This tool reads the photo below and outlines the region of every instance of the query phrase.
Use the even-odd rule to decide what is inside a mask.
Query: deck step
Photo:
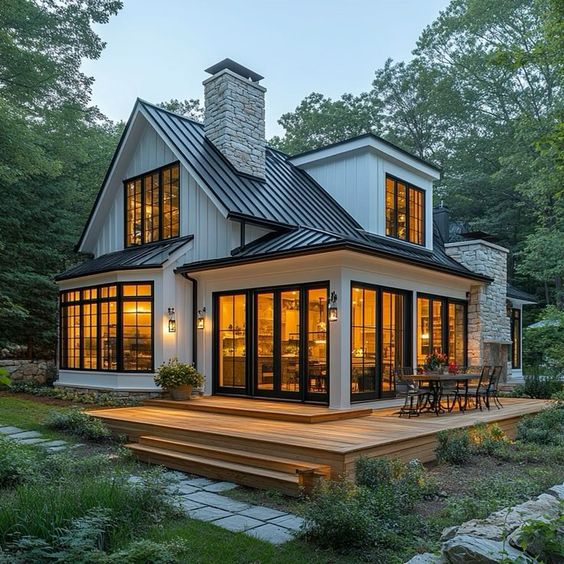
[[[277,489],[289,495],[296,496],[303,490],[310,493],[318,479],[330,478],[331,466],[303,461],[277,457],[269,455],[182,441],[176,441],[153,436],[141,436],[138,443],[131,443],[125,446],[135,453],[139,459],[149,463],[156,464],[216,479],[232,481],[239,484],[262,489]]]

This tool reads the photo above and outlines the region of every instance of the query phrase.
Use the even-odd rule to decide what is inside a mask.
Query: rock
[[[418,554],[404,564],[442,564],[447,562],[443,556],[439,555],[440,556],[430,553],[425,553],[421,554]]]
[[[562,485],[556,485],[549,489],[547,493],[548,495],[552,495],[557,498],[563,500],[564,500],[564,484],[560,484]]]
[[[445,542],[445,541],[449,540],[455,536],[457,534],[459,526],[453,526],[443,529],[441,536],[441,541]]]
[[[542,543],[536,542],[534,538],[527,540],[527,543],[525,543],[524,535],[523,526],[519,526],[507,539],[510,545],[520,550],[526,550],[526,552],[534,556],[539,554],[542,549]],[[545,523],[549,523],[551,519],[543,518],[539,518],[534,521],[541,521]],[[527,544],[526,549],[522,548]]]
[[[471,520],[459,526],[456,535],[468,535],[478,537],[501,541],[506,537],[508,532],[506,528],[502,526],[488,522],[488,520]],[[455,535],[451,535],[451,539]]]
[[[514,548],[507,543],[468,535],[460,535],[451,539],[442,545],[442,551],[450,564],[494,564],[502,562],[518,562],[523,564],[532,562],[532,560],[524,553]]]

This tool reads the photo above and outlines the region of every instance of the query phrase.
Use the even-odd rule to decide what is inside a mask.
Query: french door
[[[215,295],[214,331],[215,359],[214,381],[216,393],[244,394],[253,396],[304,401],[328,402],[328,335],[327,308],[328,286],[314,284],[249,290],[237,293]]]

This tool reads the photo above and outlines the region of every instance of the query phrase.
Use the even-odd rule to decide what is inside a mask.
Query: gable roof
[[[128,248],[101,256],[84,262],[65,271],[55,277],[57,281],[87,276],[112,271],[159,268],[169,259],[172,254],[186,243],[192,240],[193,235]]]
[[[176,272],[193,272],[286,257],[341,250],[347,250],[413,264],[454,275],[481,281],[490,282],[491,278],[474,273],[447,255],[440,244],[433,251],[408,247],[380,236],[358,231],[355,235],[340,235],[309,227],[298,227],[279,233],[271,233],[233,252],[231,257],[209,260],[186,264],[178,268]]]
[[[507,285],[507,296],[508,298],[530,303],[532,304],[537,303],[536,297],[529,293],[516,287],[509,283]]]

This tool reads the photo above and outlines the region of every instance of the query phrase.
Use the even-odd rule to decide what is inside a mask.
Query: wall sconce
[[[337,321],[338,319],[337,296],[336,292],[332,291],[329,298],[328,303],[328,320],[331,322]]]
[[[197,315],[197,329],[202,330],[205,328],[205,317],[206,309],[205,306],[202,310],[198,310]]]
[[[175,311],[174,307],[169,307],[168,310],[168,314],[169,318],[168,323],[168,332],[171,333],[175,333],[176,331],[176,326]]]

